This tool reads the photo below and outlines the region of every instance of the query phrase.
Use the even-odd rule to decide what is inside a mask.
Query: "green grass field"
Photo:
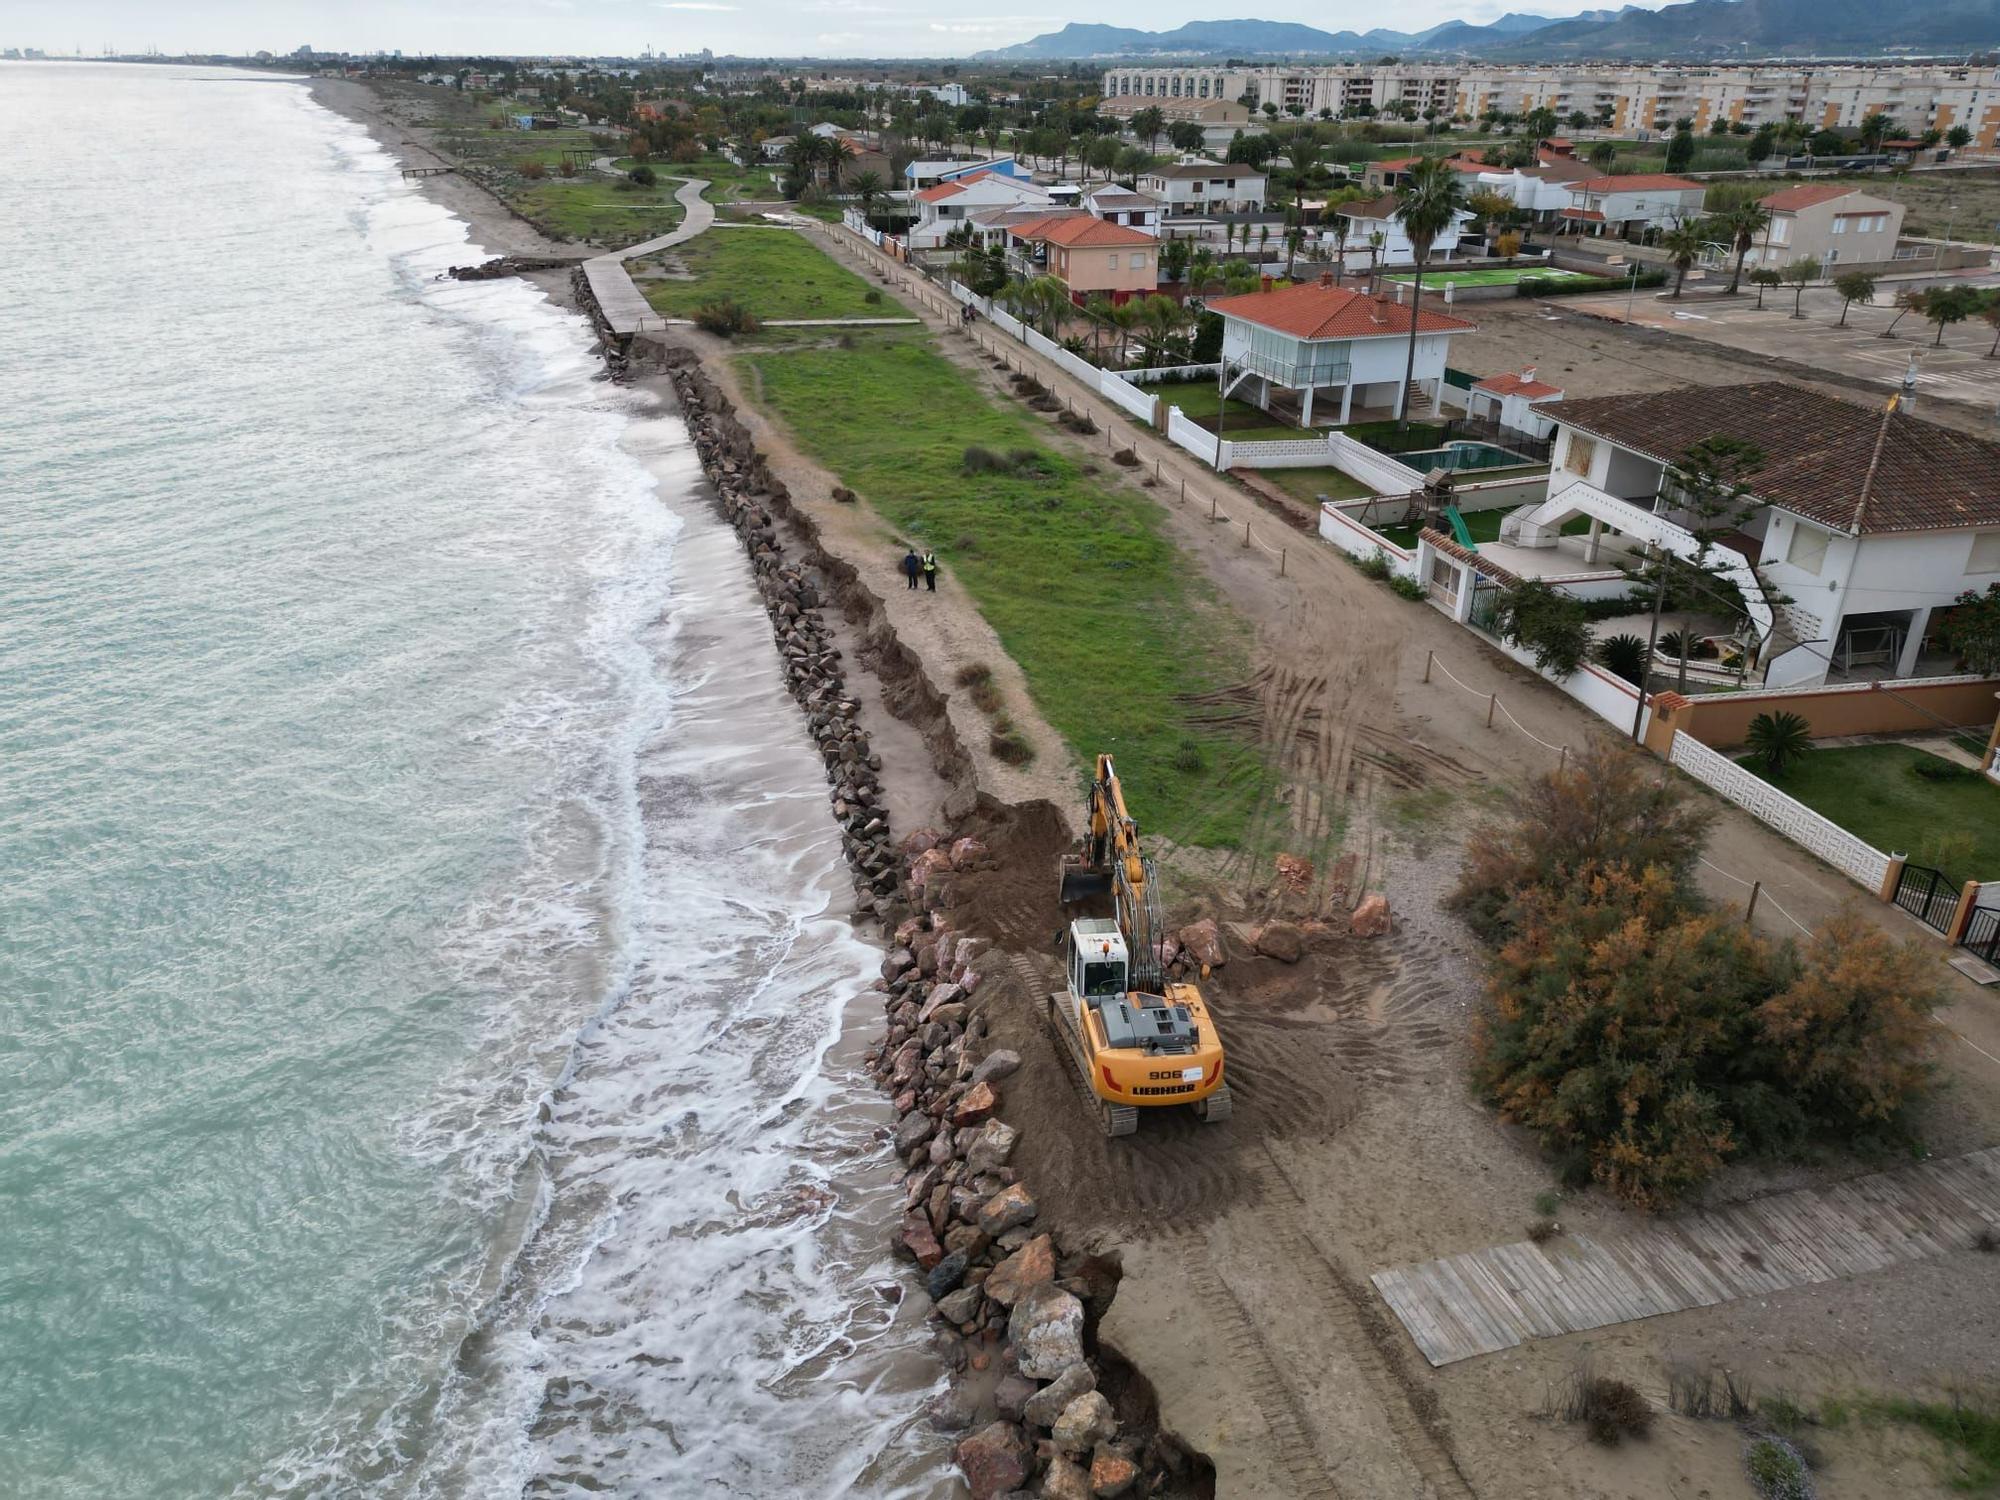
[[[1555,281],[1588,280],[1593,279],[1583,273],[1560,269],[1533,267],[1494,267],[1463,270],[1427,270],[1423,278],[1426,288],[1446,285],[1477,286],[1512,285],[1524,278]],[[1408,283],[1414,278],[1410,273],[1387,273],[1383,279]]]
[[[1361,499],[1373,493],[1369,488],[1337,469],[1329,467],[1259,469],[1259,477],[1309,505],[1316,505],[1321,499],[1334,500]]]
[[[714,229],[670,251],[669,256],[695,278],[640,281],[648,302],[665,317],[690,318],[700,306],[727,295],[761,319],[869,317],[907,317],[911,313],[891,295],[836,263],[790,229],[762,228]]]
[[[1216,417],[1219,405],[1224,407],[1225,438],[1231,441],[1301,439],[1311,435],[1304,430],[1274,421],[1259,408],[1232,397],[1223,403],[1214,382],[1203,380],[1139,386],[1150,395],[1164,397],[1170,406],[1178,406],[1187,417],[1206,422]]]
[[[862,495],[899,533],[880,558],[876,587],[898,587],[894,569],[905,541],[936,549],[945,569],[959,577],[1024,673],[1035,703],[1084,765],[1099,751],[1114,752],[1141,827],[1179,842],[1225,848],[1241,842],[1270,782],[1254,745],[1231,731],[1190,727],[1176,698],[1238,682],[1246,672],[1248,632],[1213,596],[1163,533],[1158,507],[1139,494],[1083,473],[1078,463],[1045,444],[1042,425],[1024,410],[992,400],[919,333],[893,332],[845,348],[751,351],[737,357],[748,385],[811,454]],[[967,473],[963,455],[972,446],[1026,459],[1013,473]]]
[[[516,210],[553,237],[614,246],[628,245],[667,233],[680,224],[683,212],[673,196],[679,184],[662,179],[652,188],[622,188],[618,180],[587,171],[570,180],[551,176],[538,181],[515,178],[502,186],[503,195]]]
[[[1917,774],[1917,767],[1936,768],[1952,764],[1922,750],[1896,743],[1817,749],[1776,776],[1766,775],[1754,759],[1739,757],[1739,762],[1783,791],[1879,849],[1909,854],[1914,863],[1932,863],[1923,856],[1930,839],[1941,833],[1971,834],[1971,853],[1953,860],[1945,872],[1954,879],[2000,879],[2000,787],[1971,771],[1963,778],[1932,782]]]

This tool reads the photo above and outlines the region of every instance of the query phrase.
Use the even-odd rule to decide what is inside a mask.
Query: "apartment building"
[[[1364,103],[1375,113],[1434,110],[1439,117],[1474,119],[1491,112],[1519,115],[1545,106],[1565,120],[1579,112],[1618,131],[1666,132],[1679,118],[1691,118],[1702,133],[1719,120],[1751,126],[1797,120],[1815,128],[1857,128],[1870,114],[1888,113],[1910,132],[1966,126],[1982,149],[2000,147],[2000,68],[1927,65],[1769,66],[1700,65],[1492,66],[1437,64],[1344,64],[1320,66],[1123,66],[1104,73],[1106,94],[1158,100],[1252,99],[1259,108],[1268,101],[1292,117],[1355,116]]]

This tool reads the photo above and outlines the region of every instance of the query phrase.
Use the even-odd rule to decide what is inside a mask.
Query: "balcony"
[[[1348,384],[1351,371],[1351,364],[1344,348],[1339,351],[1308,351],[1295,359],[1247,351],[1228,356],[1228,368],[1254,374],[1274,385],[1293,390]]]

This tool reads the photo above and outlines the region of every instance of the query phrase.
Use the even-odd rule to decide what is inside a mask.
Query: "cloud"
[[[661,0],[657,8],[673,11],[718,12],[736,12],[739,8],[734,4],[711,3],[707,0]]]

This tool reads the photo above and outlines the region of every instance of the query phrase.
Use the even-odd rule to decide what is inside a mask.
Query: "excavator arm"
[[[1110,755],[1099,754],[1089,796],[1089,822],[1083,859],[1064,861],[1061,874],[1061,899],[1065,906],[1109,893],[1115,900],[1117,920],[1128,942],[1133,988],[1158,994],[1165,981],[1163,950],[1165,931],[1151,860],[1144,855]]]

